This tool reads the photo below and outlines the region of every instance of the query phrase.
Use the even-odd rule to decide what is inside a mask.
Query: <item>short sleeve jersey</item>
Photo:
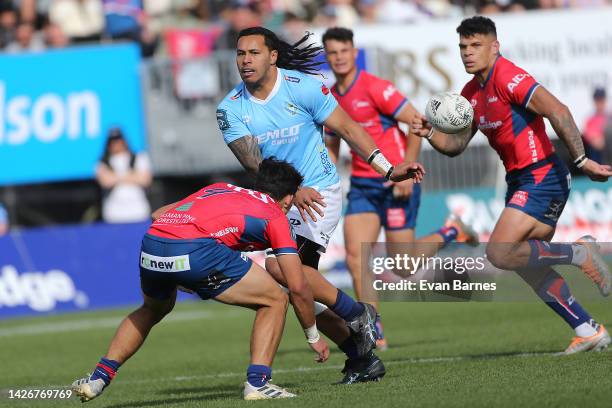
[[[297,71],[278,68],[276,82],[269,96],[264,100],[259,99],[250,94],[243,82],[237,86],[221,101],[216,112],[218,125],[227,144],[247,135],[256,137],[263,158],[273,157],[289,162],[303,175],[305,186],[323,189],[339,182],[337,171],[330,159],[323,139],[323,123],[337,107],[337,103],[328,88],[315,78]]]
[[[383,154],[393,165],[403,161],[405,154],[407,141],[406,136],[400,129],[395,117],[409,101],[395,87],[392,83],[359,69],[353,82],[344,93],[340,93],[336,86],[332,87],[332,93],[342,108],[367,131]],[[382,177],[355,152],[351,150],[352,158],[352,176],[361,177],[378,178]]]
[[[163,214],[151,225],[148,234],[164,238],[185,240],[203,238],[211,238],[235,250],[244,251],[263,250],[271,247],[275,254],[297,253],[296,241],[286,216],[272,198],[266,194],[225,183],[217,183],[203,188],[177,203],[174,207]]]
[[[554,150],[552,145],[546,133],[543,117],[526,109],[533,94],[539,85],[531,75],[508,60],[499,55],[486,81],[482,85],[474,78],[466,84],[461,93],[471,104],[474,109],[474,119],[473,126],[482,131],[487,137],[491,146],[495,149],[503,161],[506,171],[521,169],[539,161],[550,155]]]

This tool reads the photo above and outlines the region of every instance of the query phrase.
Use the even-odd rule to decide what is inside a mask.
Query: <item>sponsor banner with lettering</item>
[[[33,315],[134,305],[142,301],[139,276],[139,262],[153,263],[156,268],[169,272],[182,270],[188,267],[188,259],[158,259],[152,256],[142,259],[140,248],[142,237],[148,228],[148,223],[130,224],[99,224],[84,226],[71,226],[14,231],[0,238],[0,319],[15,316]],[[191,297],[181,293],[182,299]]]
[[[605,86],[612,93],[612,7],[585,10],[543,11],[492,16],[496,24],[502,54],[526,70],[570,108],[580,128],[593,109],[592,96],[594,86]],[[456,28],[462,19],[429,20],[414,24],[361,26],[354,29],[356,46],[380,50],[376,58],[368,59],[370,69],[390,80],[408,97],[419,110],[424,111],[427,101],[434,93],[447,90],[459,92],[472,77],[466,73],[460,60]],[[323,30],[314,30],[319,38]]]
[[[102,154],[108,128],[114,126],[122,127],[132,150],[139,151],[145,147],[145,135],[139,67],[140,55],[138,46],[125,44],[121,45],[81,47],[37,53],[0,56],[2,71],[0,75],[0,161],[3,169],[0,173],[0,185],[43,182],[90,178],[94,176],[95,164]]]

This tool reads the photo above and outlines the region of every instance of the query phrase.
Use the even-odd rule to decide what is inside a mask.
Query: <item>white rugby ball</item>
[[[470,126],[471,126],[474,114],[473,109],[469,101],[459,94],[451,92],[441,92],[433,96],[427,103],[425,113],[427,119],[432,125],[436,129],[444,133],[451,134],[458,133]]]

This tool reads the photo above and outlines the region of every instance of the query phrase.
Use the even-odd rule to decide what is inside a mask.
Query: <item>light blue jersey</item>
[[[273,89],[265,100],[259,99],[250,94],[243,82],[235,88],[220,102],[216,113],[218,125],[227,144],[247,135],[256,136],[263,158],[274,157],[289,162],[303,175],[305,186],[322,189],[338,183],[339,179],[335,166],[330,159],[324,142],[322,124],[331,114],[337,106],[337,102],[328,89],[319,80],[298,71],[288,70],[277,68],[278,75]]]

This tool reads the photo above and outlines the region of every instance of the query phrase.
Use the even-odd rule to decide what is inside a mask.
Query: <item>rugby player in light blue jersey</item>
[[[328,88],[310,74],[316,74],[319,63],[313,60],[323,49],[312,44],[304,45],[309,35],[292,45],[280,40],[273,32],[262,27],[253,27],[240,31],[237,46],[237,67],[243,81],[228,94],[219,105],[216,114],[219,127],[228,146],[246,170],[255,174],[262,159],[275,156],[292,164],[304,176],[304,183],[295,196],[292,208],[287,215],[294,229],[305,274],[312,288],[314,299],[323,304],[316,308],[320,313],[317,319],[322,331],[336,343],[347,356],[342,383],[349,383],[379,380],[386,373],[383,364],[372,351],[375,346],[374,322],[377,312],[371,305],[359,303],[329,283],[317,270],[320,254],[325,251],[331,236],[338,223],[342,207],[342,194],[338,174],[328,155],[324,141],[323,126],[329,127],[341,137],[382,176],[394,182],[412,178],[419,183],[425,172],[419,163],[405,162],[393,167],[379,150],[367,132],[340,108]],[[286,283],[275,259],[271,256],[266,259],[266,268],[280,283]]]

